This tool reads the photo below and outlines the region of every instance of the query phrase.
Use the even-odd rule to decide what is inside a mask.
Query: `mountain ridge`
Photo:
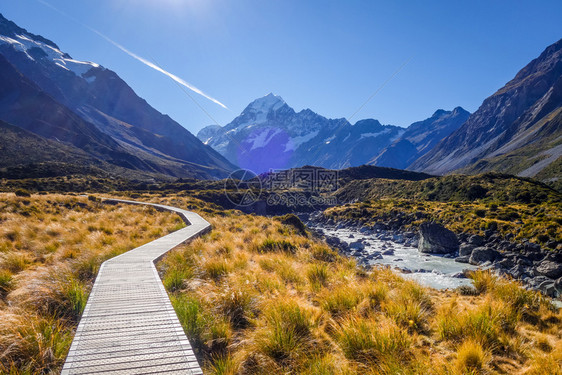
[[[411,169],[436,174],[444,174],[456,171],[468,173],[476,173],[494,170],[500,170],[532,177],[537,175],[545,181],[549,180],[558,181],[561,173],[553,171],[541,176],[541,172],[553,164],[559,166],[562,153],[560,145],[562,133],[560,110],[562,106],[562,39],[550,46],[518,72],[513,79],[485,100],[480,107],[460,128],[444,139],[432,150],[414,163]],[[546,158],[550,162],[542,162]]]
[[[305,165],[313,165],[324,168],[339,169],[369,164],[386,167],[405,168],[411,163],[397,165],[390,160],[377,159],[383,152],[389,154],[399,148],[400,160],[412,160],[424,153],[442,137],[458,127],[466,119],[468,112],[458,106],[452,111],[437,110],[434,114],[433,122],[419,122],[418,127],[427,126],[425,137],[415,140],[415,136],[423,131],[391,125],[384,125],[374,119],[363,119],[352,124],[344,118],[336,119],[328,119],[307,108],[297,112],[292,108],[279,96],[271,93],[263,97],[253,100],[235,119],[225,126],[212,125],[202,128],[197,135],[200,140],[212,147],[232,162],[257,173],[278,169],[294,168]],[[412,139],[402,139],[407,134],[412,134]]]
[[[0,15],[0,55],[6,60],[23,76],[34,84],[52,100],[63,106],[86,123],[96,128],[102,138],[109,137],[114,143],[111,147],[121,150],[131,158],[142,161],[129,167],[142,171],[178,177],[187,177],[220,178],[225,177],[237,167],[230,163],[215,151],[201,143],[196,137],[168,116],[160,113],[141,98],[114,72],[94,63],[75,60],[69,55],[60,51],[55,43],[43,37],[32,34]],[[10,123],[18,125],[17,118],[2,118]]]

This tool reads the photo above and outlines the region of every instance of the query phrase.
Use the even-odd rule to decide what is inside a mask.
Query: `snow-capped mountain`
[[[4,66],[11,76],[23,76],[22,80],[13,86],[14,91],[5,93],[7,101],[0,100],[0,112],[7,114],[14,113],[3,109],[1,105],[17,105],[18,101],[9,101],[18,96],[18,87],[33,87],[31,91],[41,93],[46,101],[69,113],[65,118],[76,117],[83,126],[90,129],[88,134],[102,134],[112,141],[104,143],[109,147],[119,151],[114,154],[127,154],[133,159],[143,161],[133,164],[117,161],[121,165],[128,165],[133,169],[139,169],[149,172],[176,176],[223,177],[236,168],[210,147],[206,146],[178,123],[157,111],[141,98],[114,72],[95,63],[80,61],[61,51],[55,43],[43,37],[31,33],[0,15],[0,54],[5,60]],[[22,117],[0,118],[19,127],[36,120],[29,118],[30,113],[25,113]],[[42,116],[41,112],[34,111],[36,116]],[[65,131],[73,132],[71,126]],[[74,144],[82,149],[84,145]],[[53,122],[52,127],[56,128],[57,124]],[[97,135],[88,139],[97,139]]]
[[[411,124],[400,138],[387,147],[376,157],[368,164],[389,167],[401,169],[407,169],[411,164],[431,150],[436,144],[459,128],[470,116],[469,112],[460,107],[456,107],[452,111],[438,110],[428,119]]]
[[[198,134],[199,139],[211,146],[233,163],[258,173],[276,169],[297,167],[305,165],[313,165],[328,168],[342,168],[364,164],[403,133],[404,129],[389,125],[381,125],[377,120],[362,120],[353,125],[345,119],[328,119],[308,109],[296,112],[279,96],[271,93],[250,103],[238,117],[224,127],[214,125],[203,128]]]

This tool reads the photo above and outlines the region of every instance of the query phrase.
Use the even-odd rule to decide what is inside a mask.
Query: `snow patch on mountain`
[[[370,137],[377,137],[384,134],[388,134],[391,130],[392,129],[385,129],[384,131],[378,132],[365,133],[361,134],[360,139],[362,139]]]
[[[266,147],[269,143],[276,135],[281,133],[282,129],[265,129],[257,133],[253,137],[246,140],[246,143],[250,143],[251,147],[249,151],[254,150],[260,148]]]
[[[290,138],[286,145],[285,150],[285,152],[293,151],[303,144],[311,140],[317,136],[319,132],[320,131],[314,131],[314,132],[304,135]]]
[[[25,53],[30,60],[35,61],[42,58],[46,58],[52,61],[54,64],[62,69],[73,72],[77,76],[81,77],[92,68],[99,68],[100,65],[90,62],[86,62],[72,59],[69,55],[52,46],[40,41],[31,39],[25,35],[19,34],[12,38],[5,36],[0,36],[0,44],[6,44],[10,45],[16,50]]]

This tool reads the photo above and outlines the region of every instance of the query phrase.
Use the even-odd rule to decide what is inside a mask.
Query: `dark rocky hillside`
[[[541,55],[526,66],[506,85],[484,101],[480,108],[456,131],[446,138],[428,153],[412,164],[411,169],[436,174],[445,174],[458,169],[473,173],[494,170],[530,177],[536,176],[546,183],[558,184],[560,179],[560,166],[562,154],[561,136],[562,130],[560,117],[562,109],[562,39],[547,48]]]
[[[31,33],[0,16],[0,73],[4,78],[1,89],[4,99],[0,104],[2,112],[1,119],[52,140],[70,143],[105,161],[143,174],[155,174],[180,177],[217,178],[224,177],[237,168],[209,147],[204,145],[188,131],[169,117],[160,113],[141,98],[114,72],[94,63],[74,60],[67,54],[62,52],[55,43]],[[44,123],[49,126],[38,125]]]

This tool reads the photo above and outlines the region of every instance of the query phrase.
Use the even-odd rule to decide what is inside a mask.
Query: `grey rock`
[[[534,252],[539,252],[541,249],[540,245],[535,243],[532,243],[527,241],[523,244],[525,251]]]
[[[562,277],[562,264],[551,261],[544,261],[536,268],[536,272],[541,275],[548,277],[552,279],[558,279],[556,278]]]
[[[464,263],[469,263],[469,261],[470,257],[468,256],[460,256],[456,258],[455,257],[455,262]]]
[[[535,276],[537,277],[528,278],[527,282],[528,282],[529,285],[535,289],[539,289],[537,288],[544,282],[551,282],[552,280],[545,276]]]
[[[548,251],[547,254],[544,259],[547,260],[559,263],[562,263],[562,252],[560,252]]]
[[[465,279],[467,278],[466,274],[462,272],[457,272],[459,273],[452,274],[451,277],[459,279]]]
[[[555,286],[555,282],[551,280],[546,280],[548,281],[544,281],[538,286],[538,290],[550,297],[555,298],[559,296],[559,292]]]
[[[473,249],[472,253],[469,259],[469,263],[475,265],[481,265],[487,262],[492,262],[497,259],[500,255],[498,252],[492,249],[484,247],[478,247]]]
[[[524,266],[532,266],[532,264],[533,264],[531,260],[524,256],[517,257],[516,264]]]
[[[404,237],[409,239],[415,237],[416,235],[416,233],[414,232],[404,232],[403,235]]]
[[[464,243],[460,245],[459,250],[459,256],[470,256],[473,250],[476,246],[472,244],[470,244]]]
[[[526,268],[521,265],[516,265],[507,272],[514,277],[514,278],[519,279],[528,274],[526,271]]]
[[[515,265],[515,260],[514,258],[506,257],[505,258],[497,262],[497,266],[504,268],[509,269],[513,268]]]
[[[468,243],[475,246],[476,247],[482,246],[485,242],[484,238],[478,235],[473,235],[468,238]]]
[[[558,296],[562,296],[562,277],[561,277],[554,282],[554,286],[558,294]]]
[[[430,222],[425,222],[420,225],[420,237],[418,246],[418,250],[423,253],[427,253],[446,254],[454,252],[458,250],[459,246],[458,240],[455,234],[451,231],[442,226],[442,225]]]

